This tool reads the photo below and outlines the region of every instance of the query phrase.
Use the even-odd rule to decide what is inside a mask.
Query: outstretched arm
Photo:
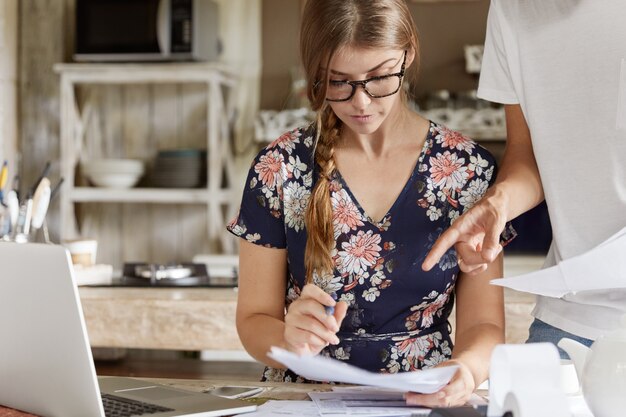
[[[542,185],[532,146],[530,132],[520,105],[505,105],[507,129],[507,144],[496,182],[479,202],[455,221],[453,225],[444,232],[435,243],[422,265],[423,270],[430,270],[449,249],[454,245],[459,257],[459,265],[463,272],[474,274],[485,271],[488,263],[492,262],[502,249],[498,239],[507,222],[539,204],[544,198]]]
[[[499,255],[494,262],[490,263],[487,270],[471,277],[463,273],[459,275],[456,286],[456,319],[455,342],[452,359],[439,366],[458,365],[459,369],[449,384],[438,392],[433,394],[420,394],[410,393],[406,395],[407,403],[432,407],[453,406],[462,406],[467,402],[475,389],[488,378],[490,359],[491,353],[496,345],[504,342],[505,326],[503,292],[502,288],[489,284],[489,280],[502,275],[502,255]]]

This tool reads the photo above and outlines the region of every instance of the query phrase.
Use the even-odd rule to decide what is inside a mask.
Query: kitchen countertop
[[[235,321],[237,290],[233,288],[174,288],[92,287],[82,286],[79,291],[90,340],[92,347],[130,348],[243,352],[243,347],[237,335]],[[528,327],[532,319],[530,315],[534,302],[534,296],[505,289],[507,328],[507,343],[521,343],[526,340]],[[505,261],[505,275],[510,276],[539,268],[543,262],[543,256],[506,256]]]
[[[92,347],[114,347],[181,350],[243,350],[235,329],[235,316],[237,293],[234,288],[140,288],[118,287],[78,287],[89,336]]]

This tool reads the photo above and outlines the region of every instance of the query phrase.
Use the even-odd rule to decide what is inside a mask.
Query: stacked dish
[[[137,184],[144,172],[144,166],[143,161],[131,159],[95,159],[82,162],[81,167],[82,171],[92,184],[99,187],[116,188],[130,188]]]
[[[206,182],[206,152],[198,149],[182,149],[178,150],[163,150],[158,152],[151,177],[151,185],[155,187],[180,188],[194,188],[203,186]]]

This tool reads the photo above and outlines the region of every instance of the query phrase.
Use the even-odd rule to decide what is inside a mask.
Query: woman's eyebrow
[[[373,68],[366,71],[368,73],[375,71],[380,68],[386,64],[391,61],[399,61],[394,58],[390,58],[390,59],[384,61]],[[345,73],[344,73],[331,69],[330,72],[335,75],[349,75]]]

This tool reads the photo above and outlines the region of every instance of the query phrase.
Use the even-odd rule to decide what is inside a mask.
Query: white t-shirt
[[[531,132],[533,147],[542,181],[553,229],[553,239],[546,266],[585,252],[600,243],[626,226],[626,0],[492,0],[489,13],[487,35],[478,92],[480,98],[506,104],[520,104]],[[561,299],[539,297],[533,314],[538,319],[569,332],[592,339],[619,325],[619,319],[626,311],[626,290],[605,290],[568,295]]]

